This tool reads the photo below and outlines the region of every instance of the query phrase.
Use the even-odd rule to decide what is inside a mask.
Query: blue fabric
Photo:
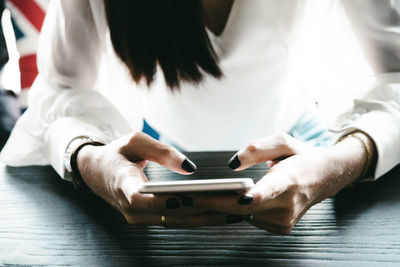
[[[306,110],[293,127],[289,130],[288,134],[301,141],[309,143],[315,146],[328,146],[333,144],[333,137],[332,133],[328,131],[327,125],[324,121],[319,114],[319,109],[317,103]]]
[[[147,120],[143,120],[143,127],[142,132],[143,132],[149,135],[154,138],[154,139],[159,140],[160,136],[160,134],[149,125],[146,121]]]
[[[315,146],[330,146],[333,142],[333,136],[328,130],[327,124],[322,119],[319,114],[319,109],[317,103],[308,108],[299,119],[295,125],[289,130],[288,134],[301,141],[306,142]],[[182,150],[175,144],[169,140],[162,136],[155,130],[144,120],[144,124],[143,131],[151,136],[156,139],[168,144],[172,145],[178,149],[178,150]]]

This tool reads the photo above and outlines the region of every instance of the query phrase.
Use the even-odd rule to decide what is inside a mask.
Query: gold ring
[[[161,225],[165,227],[166,225],[166,218],[163,214],[161,217]]]

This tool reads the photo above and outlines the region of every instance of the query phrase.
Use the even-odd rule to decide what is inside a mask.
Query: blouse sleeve
[[[378,154],[377,164],[374,177],[372,179],[378,178],[400,163],[400,49],[400,1],[386,0],[379,1],[369,0],[343,0],[342,3],[345,8],[356,33],[370,61],[376,72],[376,81],[369,92],[364,98],[355,100],[353,109],[340,117],[337,121],[336,130],[341,136],[355,130],[361,130],[368,134],[375,142]]]
[[[103,2],[96,0],[54,0],[50,2],[43,27],[38,50],[38,64],[39,74],[30,91],[29,100],[29,108],[18,121],[6,145],[1,153],[1,162],[11,166],[38,165],[51,164],[60,176],[64,178],[63,156],[67,145],[76,136],[92,136],[108,141],[130,132],[131,128],[125,119],[111,103],[95,89],[95,85],[104,44],[106,26],[101,28],[101,20],[105,21]]]

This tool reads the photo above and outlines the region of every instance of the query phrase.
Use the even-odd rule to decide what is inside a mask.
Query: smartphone
[[[144,183],[139,190],[140,193],[147,194],[154,193],[152,194],[173,193],[181,193],[212,192],[240,192],[250,188],[255,184],[251,178],[224,178],[222,179],[210,179],[192,180],[174,181],[152,182]]]

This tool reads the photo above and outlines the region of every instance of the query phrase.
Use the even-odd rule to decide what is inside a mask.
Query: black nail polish
[[[180,203],[178,199],[176,198],[171,198],[167,200],[166,200],[165,204],[167,209],[176,209],[180,207]]]
[[[242,196],[238,201],[239,204],[242,205],[247,205],[251,204],[253,200],[253,196],[249,194],[246,194]]]
[[[229,215],[227,216],[226,217],[226,224],[230,224],[237,223],[243,221],[244,221],[244,216],[240,215]]]
[[[191,207],[195,204],[194,203],[192,199],[192,198],[185,196],[180,196],[180,198],[182,205],[187,207]]]
[[[186,157],[181,166],[181,168],[184,170],[191,173],[195,172],[197,169],[196,165],[191,161],[187,158]]]
[[[241,163],[239,159],[237,154],[229,160],[228,165],[230,168],[234,170],[238,168],[239,166],[240,168]]]

